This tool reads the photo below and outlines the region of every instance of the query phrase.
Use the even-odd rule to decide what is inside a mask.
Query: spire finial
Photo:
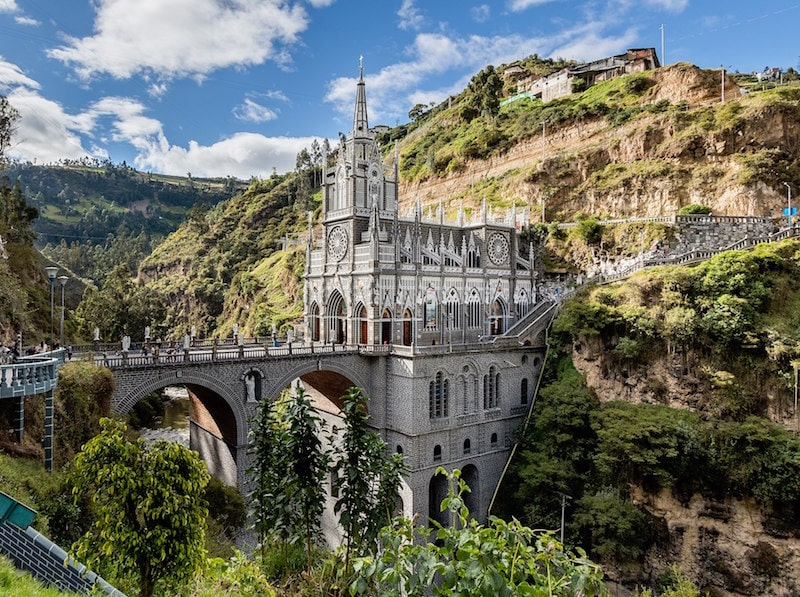
[[[363,55],[360,55],[359,62],[359,76],[363,81]]]

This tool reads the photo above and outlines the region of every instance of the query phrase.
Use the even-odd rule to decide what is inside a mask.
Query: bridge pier
[[[45,468],[48,472],[52,472],[54,456],[53,452],[54,446],[54,393],[52,389],[45,394],[45,410],[44,433],[44,462]]]
[[[22,442],[24,434],[24,412],[25,396],[21,395],[16,398],[16,409],[14,419],[14,429],[17,442]]]

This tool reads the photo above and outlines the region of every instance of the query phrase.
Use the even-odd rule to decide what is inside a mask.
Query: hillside
[[[554,327],[550,361],[531,424],[512,468],[505,511],[538,526],[558,528],[562,493],[573,497],[566,521],[570,540],[586,545],[616,580],[654,585],[669,563],[675,562],[714,595],[797,594],[800,546],[800,446],[793,432],[797,414],[792,403],[792,373],[800,353],[799,244],[788,242],[747,253],[725,254],[701,266],[645,272],[619,284],[590,288],[566,306]],[[399,139],[402,205],[444,203],[449,215],[461,204],[474,210],[484,198],[493,208],[528,207],[538,218],[544,205],[547,222],[586,215],[619,217],[670,214],[691,203],[709,206],[715,214],[778,216],[786,203],[784,182],[797,189],[800,182],[800,87],[789,85],[741,95],[733,78],[726,79],[726,102],[721,104],[719,73],[679,63],[656,71],[623,77],[549,104],[527,99],[504,105],[496,114],[462,118],[468,92],[387,133],[386,139]],[[168,211],[184,222],[138,264],[138,281],[165,297],[167,316],[154,332],[175,340],[195,325],[200,336],[230,336],[234,322],[248,336],[288,330],[302,315],[302,280],[308,210],[320,214],[314,169],[255,181],[228,200]],[[33,215],[7,191],[10,218],[0,233],[15,231],[7,261],[0,261],[0,292],[8,308],[0,313],[0,333],[7,337],[18,327],[46,329],[47,288],[30,235],[14,223]],[[585,267],[598,251],[614,249],[623,257],[671,233],[662,226],[610,229],[596,244],[561,238],[555,225],[528,230],[540,241],[541,280]],[[68,206],[95,204],[65,193],[64,202],[41,209],[52,225],[76,225]],[[125,193],[99,202],[107,214],[138,209],[143,222],[154,222],[145,205]],[[119,243],[104,250],[110,264],[119,248],[143,255],[150,239],[114,230]],[[392,161],[392,144],[386,143],[387,162]]]
[[[245,192],[207,211],[198,211],[141,263],[139,279],[165,296],[171,312],[164,328],[164,336],[181,337],[194,325],[201,336],[230,336],[235,322],[246,335],[268,336],[274,326],[283,328],[302,316],[302,275],[305,257],[305,245],[302,241],[281,252],[280,238],[302,238],[307,221],[307,209],[314,209],[316,203],[306,190],[310,185],[304,184],[304,175],[271,176],[267,181],[253,183]]]
[[[127,262],[131,271],[136,271],[140,259],[152,251],[165,236],[176,229],[195,204],[211,206],[245,188],[245,184],[233,179],[202,179],[157,175],[139,172],[125,165],[115,165],[109,162],[74,163],[42,166],[28,163],[12,163],[2,171],[11,186],[18,184],[29,205],[38,210],[38,217],[32,224],[37,246],[47,257],[56,261],[77,275],[97,283],[102,283],[106,273],[122,261]]]
[[[630,75],[599,84],[585,92],[545,104],[535,100],[523,100],[503,107],[493,122],[460,122],[457,105],[436,111],[400,142],[401,168],[404,178],[400,196],[405,203],[443,201],[453,212],[461,202],[475,208],[485,196],[490,204],[528,206],[539,216],[544,200],[547,220],[569,221],[578,213],[616,217],[670,214],[691,203],[709,204],[717,215],[779,215],[787,197],[782,182],[800,183],[798,152],[800,144],[799,86],[786,86],[742,95],[732,76],[726,79],[725,104],[720,103],[720,73],[681,63],[649,72]]]

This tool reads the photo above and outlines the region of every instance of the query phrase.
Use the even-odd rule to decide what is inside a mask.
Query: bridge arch
[[[248,439],[248,420],[250,415],[238,387],[235,388],[221,382],[217,377],[197,371],[185,371],[179,376],[177,371],[174,375],[153,377],[149,378],[114,403],[114,410],[119,414],[128,414],[139,401],[149,394],[169,386],[183,385],[188,386],[199,386],[211,391],[222,399],[228,406],[234,418],[236,430],[236,436],[235,440],[237,446],[246,446]]]
[[[336,373],[352,382],[352,386],[360,387],[368,397],[372,389],[369,379],[369,368],[365,369],[358,361],[359,357],[355,355],[354,360],[348,359],[321,359],[313,362],[306,360],[299,361],[291,367],[286,369],[282,374],[273,381],[265,380],[264,396],[268,399],[275,399],[283,389],[289,387],[294,380],[310,374],[325,371]]]

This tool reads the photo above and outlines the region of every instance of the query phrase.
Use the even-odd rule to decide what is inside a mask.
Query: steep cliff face
[[[719,71],[704,71],[691,65],[679,64],[647,73],[651,85],[622,116],[575,119],[545,129],[545,138],[533,134],[504,153],[484,160],[467,160],[464,168],[441,177],[401,184],[400,197],[406,204],[443,200],[445,204],[459,202],[476,207],[483,197],[475,182],[493,180],[499,195],[522,206],[530,206],[537,217],[544,201],[547,220],[568,220],[578,213],[618,217],[672,214],[686,204],[699,203],[711,206],[717,215],[777,215],[785,202],[785,190],[779,180],[799,164],[797,154],[800,143],[800,113],[797,109],[797,89],[772,96],[743,96],[731,77],[726,78],[725,104],[721,103],[721,80]]]

